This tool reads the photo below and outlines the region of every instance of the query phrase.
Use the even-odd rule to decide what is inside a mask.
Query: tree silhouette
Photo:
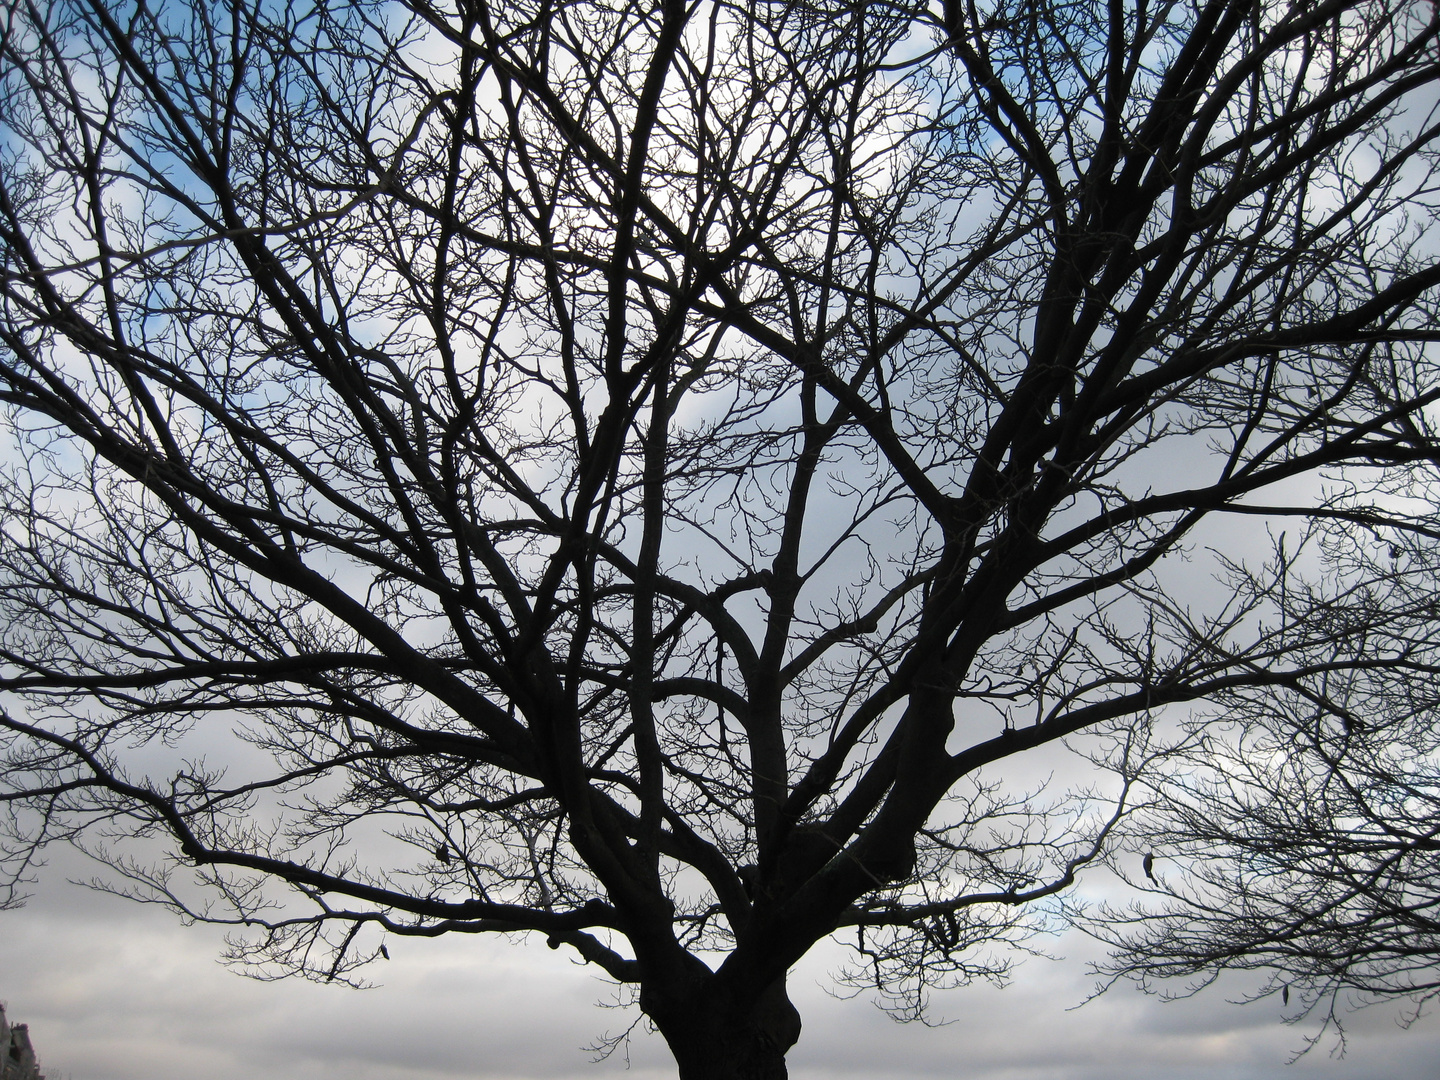
[[[1087,863],[1131,864],[1184,803],[1187,753],[1222,770],[1227,739],[1306,701],[1313,749],[1383,758],[1391,742],[1330,687],[1381,675],[1398,687],[1433,675],[1436,258],[1424,239],[1435,213],[1437,10],[1414,3],[914,5],[600,0],[433,3],[56,1],[7,5],[0,30],[0,385],[11,439],[0,482],[0,688],[12,891],[45,842],[71,839],[111,862],[122,890],[248,930],[236,958],[322,979],[349,977],[394,935],[534,931],[631,987],[688,1079],[781,1076],[800,1021],[785,992],[786,971],[819,940],[837,933],[859,950],[853,977],[913,1016],[931,986],[1004,973],[987,946],[1024,941]],[[1194,828],[1197,859],[1235,852],[1234,834]],[[1048,781],[1022,782],[1044,753],[1063,764]],[[1163,881],[1177,851],[1156,850],[1150,869]]]
[[[1144,836],[1172,871],[1150,881],[1151,902],[1086,912],[1086,927],[1117,948],[1104,972],[1176,994],[1205,987],[1226,970],[1269,969],[1253,997],[1279,995],[1292,1023],[1317,1015],[1322,1023],[1305,1041],[1308,1050],[1332,1029],[1344,1047],[1346,1009],[1399,999],[1413,1002],[1402,1022],[1412,1022],[1440,990],[1440,881],[1435,857],[1440,848],[1440,783],[1435,716],[1440,697],[1434,661],[1436,564],[1429,536],[1423,543],[1394,544],[1390,573],[1379,573],[1364,546],[1332,537],[1329,565],[1340,586],[1328,595],[1277,604],[1274,634],[1292,654],[1308,656],[1308,676],[1263,696],[1245,690],[1220,696],[1224,720],[1200,719],[1147,776],[1148,808],[1127,825],[1135,844]],[[1295,616],[1332,634],[1329,640],[1305,626],[1297,637],[1287,621]]]

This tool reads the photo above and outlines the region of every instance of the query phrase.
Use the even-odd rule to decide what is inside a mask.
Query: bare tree
[[[0,661],[12,887],[45,843],[68,838],[109,860],[135,895],[249,929],[240,958],[325,979],[349,976],[393,935],[533,931],[632,987],[687,1078],[779,1077],[800,1029],[785,974],[816,941],[838,933],[858,947],[856,972],[913,1015],[929,986],[1005,972],[982,946],[1024,941],[1085,864],[1140,851],[1126,821],[1162,789],[1147,779],[1205,745],[1206,704],[1254,703],[1223,721],[1253,726],[1344,681],[1431,671],[1436,373],[1435,141],[1440,22],[1429,3],[907,5],[613,0],[290,4],[15,0],[0,26],[0,243],[3,247],[0,383],[12,438],[0,485]],[[1328,551],[1415,595],[1328,590]],[[1311,569],[1247,543],[1282,518],[1319,553]],[[1035,754],[1078,750],[1048,783],[1024,785]],[[1381,758],[1389,745],[1379,724],[1362,744]],[[1337,738],[1322,716],[1312,750]]]
[[[1325,593],[1304,589],[1298,598],[1272,587],[1266,606],[1277,643],[1309,660],[1305,676],[1261,696],[1241,687],[1218,697],[1223,713],[1189,720],[1183,738],[1146,773],[1147,810],[1128,823],[1132,845],[1149,849],[1137,884],[1152,894],[1146,901],[1086,913],[1085,926],[1117,949],[1103,972],[1173,996],[1194,993],[1227,971],[1266,971],[1251,998],[1279,996],[1291,1024],[1316,1016],[1321,1024],[1304,1042],[1308,1051],[1332,1030],[1343,1049],[1347,1010],[1388,1001],[1408,1001],[1407,1025],[1440,993],[1440,777],[1436,648],[1436,560],[1432,536],[1394,538],[1380,567],[1364,541],[1322,532],[1316,541],[1333,576]],[[1270,580],[1293,580],[1294,559],[1279,548]],[[1434,497],[1418,488],[1397,497]]]

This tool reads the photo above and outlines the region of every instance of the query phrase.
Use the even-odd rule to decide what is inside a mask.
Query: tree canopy
[[[631,987],[688,1079],[780,1076],[800,1029],[784,976],[817,941],[836,934],[857,947],[854,977],[914,1016],[931,986],[1004,973],[1003,946],[1046,924],[1083,867],[1104,863],[1183,906],[1109,913],[1118,973],[1167,976],[1278,962],[1315,1002],[1344,988],[1433,993],[1437,552],[1436,181],[1440,16],[1430,3],[828,3],[823,0],[57,1],[6,5],[0,24],[0,377],[8,443],[0,470],[0,771],[12,899],[44,844],[71,839],[112,863],[117,888],[245,929],[237,957],[323,979],[349,978],[394,936],[535,932]],[[1415,955],[1336,956],[1378,910],[1384,926],[1424,926]]]

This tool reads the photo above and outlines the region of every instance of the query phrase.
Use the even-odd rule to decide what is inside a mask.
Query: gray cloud
[[[662,1041],[637,1029],[628,1049],[597,1065],[582,1047],[630,1025],[634,1011],[597,1009],[613,992],[589,970],[542,946],[466,938],[390,942],[393,960],[372,970],[381,987],[363,992],[291,981],[263,984],[237,977],[216,962],[223,934],[215,927],[182,927],[167,913],[64,884],[61,875],[78,868],[62,855],[27,908],[0,913],[0,994],[15,1021],[28,1022],[50,1080],[337,1080],[601,1080],[610,1077],[657,1080],[674,1076]],[[1397,1029],[1394,1010],[1375,1009],[1353,1015],[1351,1052],[1343,1061],[1330,1058],[1323,1047],[1293,1066],[1284,1065],[1303,1033],[1281,1023],[1278,1002],[1239,1007],[1226,1003],[1224,990],[1166,1004],[1123,988],[1072,1012],[1091,986],[1083,965],[1086,942],[1066,940],[1066,961],[1027,960],[1010,988],[972,987],[937,996],[934,1015],[951,1022],[939,1028],[895,1024],[864,997],[838,1001],[823,989],[844,953],[832,945],[806,959],[791,982],[806,1028],[790,1059],[794,1080],[927,1080],[940,1077],[976,1080],[1434,1080],[1440,1055],[1440,1025],[1425,1021],[1409,1032]]]

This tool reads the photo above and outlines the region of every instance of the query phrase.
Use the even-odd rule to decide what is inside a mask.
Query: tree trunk
[[[727,1008],[722,1002],[697,1003],[684,1015],[653,1017],[676,1058],[680,1080],[787,1080],[786,1051],[797,1042],[801,1026],[799,1014],[787,997],[783,978],[770,986],[748,1009]]]

